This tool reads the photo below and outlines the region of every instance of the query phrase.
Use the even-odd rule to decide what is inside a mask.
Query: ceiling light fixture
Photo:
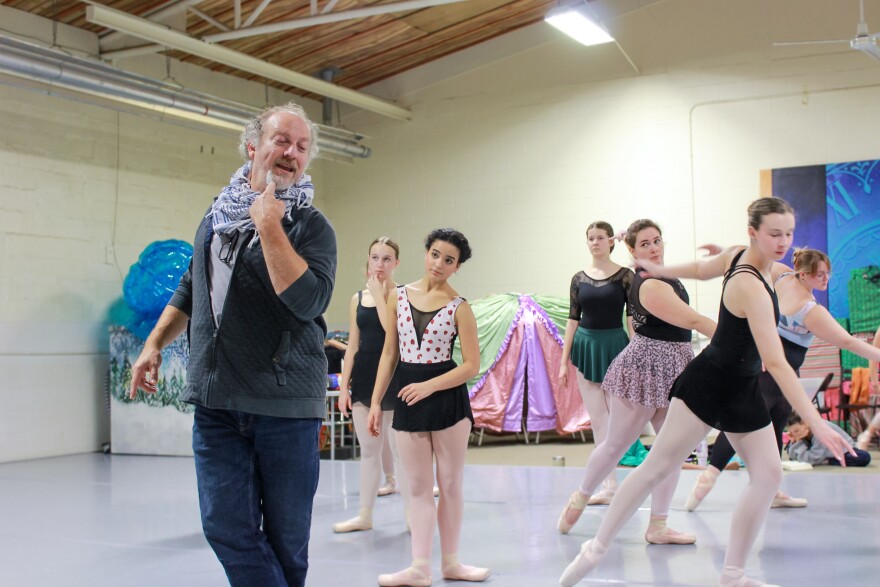
[[[545,21],[570,37],[582,44],[588,46],[606,43],[614,42],[614,38],[600,25],[598,20],[584,1],[575,3],[558,6],[550,10],[545,17]]]

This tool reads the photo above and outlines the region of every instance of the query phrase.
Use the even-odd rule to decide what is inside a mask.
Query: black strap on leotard
[[[749,264],[737,265],[738,262],[747,249],[744,249],[735,255],[728,270],[724,273],[722,292],[722,296],[729,280],[736,274],[745,272],[753,275],[761,282],[770,296],[773,303],[777,323],[779,319],[779,312],[777,298],[775,292],[766,281],[759,270],[755,267]]]

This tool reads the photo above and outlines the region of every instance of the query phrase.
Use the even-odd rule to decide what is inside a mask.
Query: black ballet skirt
[[[350,388],[352,403],[361,403],[370,408],[377,373],[382,352],[372,352],[362,349],[357,352],[354,358],[354,364],[352,368]],[[394,409],[396,393],[400,388],[396,370],[380,404],[383,411],[389,411]]]
[[[364,307],[361,302],[362,292],[358,292],[358,304],[356,314],[356,321],[360,334],[359,348],[353,359],[353,363],[350,380],[351,400],[353,404],[358,402],[370,408],[371,401],[385,337],[385,332],[379,320],[376,307]],[[388,411],[394,409],[396,393],[399,389],[395,373],[381,402],[382,411]]]
[[[466,385],[462,384],[456,387],[436,392],[412,405],[408,405],[401,399],[395,396],[394,415],[392,426],[394,430],[409,432],[421,432],[438,431],[451,427],[466,418],[474,422]],[[453,360],[430,364],[399,362],[396,373],[398,390],[412,383],[423,382],[445,374],[457,366]]]
[[[682,400],[693,413],[708,425],[726,432],[738,433],[751,432],[765,427],[772,422],[759,386],[759,376],[761,372],[761,360],[746,319],[735,316],[723,304],[723,288],[717,328],[711,342],[685,369],[674,383],[670,392],[670,399],[676,397]],[[742,251],[734,259],[725,277],[724,286],[735,273],[747,272],[760,279],[771,297],[777,322],[779,318],[778,300],[775,293],[763,279],[758,270],[749,265],[736,266]]]

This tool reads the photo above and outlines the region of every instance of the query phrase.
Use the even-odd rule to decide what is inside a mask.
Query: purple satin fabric
[[[563,341],[555,325],[540,306],[526,295],[519,297],[520,305],[492,366],[471,390],[470,395],[476,426],[496,431],[519,432],[522,428],[522,416],[526,390],[528,390],[528,410],[526,416],[526,429],[531,432],[554,430],[562,434],[589,428],[589,419],[577,388],[575,367],[569,363],[568,383],[564,387],[555,376],[562,356]]]

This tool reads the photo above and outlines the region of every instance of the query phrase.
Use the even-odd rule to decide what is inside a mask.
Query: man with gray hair
[[[195,405],[193,440],[202,523],[205,535],[222,564],[232,586],[299,587],[305,585],[312,507],[319,476],[318,434],[325,411],[326,363],[323,346],[326,325],[321,317],[331,299],[336,269],[336,239],[328,220],[311,205],[315,190],[304,171],[317,152],[316,128],[300,106],[292,103],[264,110],[244,128],[240,147],[246,162],[217,197],[196,231],[192,261],[132,369],[131,396],[139,389],[155,393],[162,349],[188,328],[190,347],[186,389],[181,399]]]

